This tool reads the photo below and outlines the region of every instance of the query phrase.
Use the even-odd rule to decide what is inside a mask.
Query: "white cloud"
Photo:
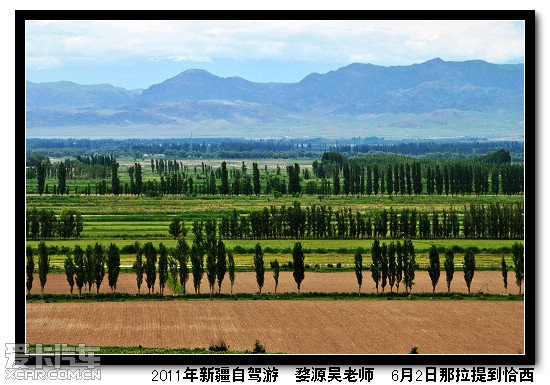
[[[313,62],[336,62],[359,61],[385,65],[404,64],[426,60],[437,56],[447,60],[483,59],[488,61],[501,62],[524,56],[524,40],[523,23],[510,21],[282,21],[28,21],[26,25],[26,52],[28,68],[37,69],[71,64],[76,61],[103,62],[128,60],[135,58],[145,60],[201,61],[206,62],[222,59],[247,60],[252,59],[275,60],[301,60]]]

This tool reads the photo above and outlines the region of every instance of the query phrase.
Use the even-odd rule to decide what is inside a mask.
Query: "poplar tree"
[[[469,295],[470,293],[470,288],[471,284],[475,271],[475,255],[473,251],[474,250],[468,249],[465,254],[464,257],[463,267],[464,271],[464,277],[468,290]]]
[[[165,246],[160,242],[158,251],[159,255],[158,261],[159,279],[159,285],[160,295],[163,296],[165,287],[168,279],[168,252]]]
[[[46,178],[46,168],[43,162],[41,160],[37,165],[37,183],[38,191],[39,195],[42,195],[44,191],[44,187]]]
[[[455,267],[454,262],[454,253],[451,249],[447,249],[445,253],[445,260],[444,264],[446,275],[446,280],[447,284],[448,292],[450,292],[450,289],[451,283],[453,279]]]
[[[189,276],[188,264],[189,260],[189,247],[184,239],[180,238],[177,244],[174,252],[176,260],[178,264],[178,273],[180,282],[184,296],[186,293],[186,284],[188,280]]]
[[[382,292],[385,292],[385,287],[387,283],[388,271],[387,247],[386,243],[383,243],[381,249],[381,256],[380,260],[381,264],[380,266],[381,278],[381,282]]]
[[[260,175],[258,167],[258,165],[255,161],[253,164],[253,182],[255,196],[260,194]]]
[[[371,266],[371,276],[375,284],[377,293],[378,293],[378,289],[381,276],[381,250],[379,240],[375,239],[371,248],[371,257],[372,261]]]
[[[277,294],[277,290],[279,277],[280,267],[279,263],[277,259],[276,259],[272,262],[273,270],[273,276],[275,283],[275,294]]]
[[[197,296],[200,294],[200,286],[201,282],[204,272],[204,263],[203,252],[199,246],[195,241],[191,248],[191,259],[193,279],[194,289]]]
[[[68,283],[70,287],[70,293],[71,299],[73,294],[73,289],[75,281],[75,265],[71,256],[69,255],[68,254],[64,261],[64,266],[66,278]]]
[[[133,269],[136,275],[136,281],[137,285],[138,295],[140,294],[140,290],[143,280],[143,276],[145,269],[145,265],[143,261],[143,254],[142,249],[137,241],[134,243],[136,251],[135,261],[133,265]]]
[[[230,290],[231,296],[233,293],[233,287],[235,279],[235,264],[233,255],[231,251],[228,251],[228,271],[230,282],[231,292]]]
[[[432,245],[429,255],[429,268],[428,272],[432,283],[432,292],[435,293],[435,289],[439,279],[440,275],[440,262],[439,253],[435,245]]]
[[[295,243],[292,254],[293,260],[293,276],[298,288],[298,294],[300,294],[300,287],[303,280],[305,276],[305,270],[304,263],[305,257],[303,252],[301,243]]]
[[[26,250],[26,282],[27,294],[30,294],[32,287],[34,276],[34,265],[35,267],[32,247],[29,245],[27,245]]]
[[[264,284],[264,277],[265,269],[262,249],[259,243],[257,243],[255,247],[254,264],[256,274],[256,278],[259,289],[259,293],[261,296],[261,291]]]
[[[112,291],[113,295],[115,295],[118,278],[120,271],[120,253],[119,249],[117,245],[113,243],[111,243],[107,252],[107,263],[108,283]]]
[[[397,272],[396,257],[396,253],[394,241],[389,244],[388,251],[388,257],[387,255],[388,261],[388,282],[390,286],[390,291],[393,292],[393,287],[396,282]]]
[[[357,280],[358,286],[358,293],[360,297],[363,278],[363,272],[362,274],[363,266],[363,258],[361,253],[359,249],[357,249],[355,253],[354,259],[355,267],[355,272]]]
[[[519,288],[519,292],[521,295],[521,286],[524,280],[524,251],[523,244],[517,242],[512,245],[513,260],[516,282]]]
[[[218,292],[219,296],[221,293],[221,288],[224,277],[227,270],[227,263],[226,250],[224,242],[219,238],[217,246],[217,272]]]
[[[47,276],[49,272],[49,263],[50,261],[47,248],[44,242],[40,242],[38,248],[38,252],[39,260],[38,258],[39,277],[41,288],[41,297],[44,293],[44,288],[46,284],[47,280]]]
[[[504,258],[504,256],[502,256],[501,265],[501,269],[503,280],[504,287],[507,292],[508,280],[508,267]]]
[[[228,175],[227,166],[225,161],[224,160],[221,164],[221,189],[220,191],[222,195],[227,195],[229,192]]]
[[[75,245],[73,255],[74,253],[75,275],[75,282],[78,289],[79,299],[81,296],[82,288],[86,282],[86,269],[84,259],[84,251],[79,245]]]
[[[96,242],[94,249],[94,258],[93,256],[94,264],[94,278],[96,286],[96,292],[98,293],[105,274],[105,261],[104,250],[102,245]]]
[[[146,282],[148,289],[149,294],[154,293],[154,288],[156,280],[156,271],[157,255],[157,251],[151,242],[147,242],[143,247],[143,253],[145,257],[145,266]]]
[[[217,250],[212,247],[208,247],[206,262],[207,274],[207,279],[209,284],[210,296],[211,298],[214,293],[214,289],[216,281],[217,265]]]

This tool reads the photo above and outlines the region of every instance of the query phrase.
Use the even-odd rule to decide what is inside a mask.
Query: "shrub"
[[[261,344],[259,340],[256,340],[255,343],[254,350],[253,348],[253,353],[259,354],[263,354],[267,352],[266,351],[265,347]]]
[[[293,267],[293,263],[292,261],[288,261],[287,263],[287,267],[290,269],[294,268]]]
[[[242,254],[246,253],[246,249],[243,247],[238,245],[233,248],[234,253]]]
[[[337,268],[341,268],[342,266],[341,262],[338,262],[336,265]]]
[[[332,268],[335,266],[331,263],[329,263],[328,262],[327,267]]]
[[[419,349],[415,346],[411,348],[410,353],[411,354],[419,354],[418,350]]]
[[[458,253],[462,253],[464,251],[462,247],[457,245],[455,245],[451,247],[451,249],[455,254]]]
[[[121,254],[134,254],[138,251],[137,250],[135,246],[136,245],[130,244],[132,245],[126,245],[121,248]]]
[[[319,264],[315,264],[314,269],[316,270],[320,270],[320,265]]]
[[[229,350],[229,347],[223,339],[221,339],[219,340],[208,348],[209,351],[218,352],[224,352]]]

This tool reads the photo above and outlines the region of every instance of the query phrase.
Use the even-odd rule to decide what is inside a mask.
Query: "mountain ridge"
[[[107,84],[83,85],[66,81],[43,83],[27,82],[27,127],[62,127],[78,125],[109,125],[164,124],[178,126],[193,122],[207,126],[231,128],[235,125],[251,125],[260,126],[279,121],[310,122],[330,117],[334,122],[343,117],[347,122],[371,114],[432,114],[438,111],[459,111],[453,119],[466,119],[470,122],[475,113],[489,113],[510,112],[519,117],[523,115],[523,64],[494,64],[479,60],[456,62],[435,58],[422,63],[388,67],[365,63],[355,63],[321,74],[312,72],[296,83],[268,82],[264,83],[253,82],[237,76],[221,77],[202,69],[189,69],[159,83],[141,90],[129,90]]]

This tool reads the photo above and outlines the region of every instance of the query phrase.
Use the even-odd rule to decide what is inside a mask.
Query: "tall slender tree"
[[[96,288],[96,293],[98,293],[105,274],[105,256],[104,249],[102,245],[96,242],[94,246],[94,257],[93,255],[94,263],[94,277]]]
[[[277,293],[278,282],[279,280],[280,266],[278,260],[276,259],[272,262],[273,270],[273,276],[275,283],[275,289],[274,291],[276,295]]]
[[[515,273],[516,283],[519,289],[519,293],[521,294],[521,287],[524,281],[524,249],[523,244],[519,243],[520,242],[515,242],[512,247],[513,260]]]
[[[81,299],[82,288],[86,282],[86,268],[84,260],[84,251],[79,245],[75,245],[73,255],[74,253],[75,275],[75,279],[76,285],[78,289],[78,295]]]
[[[41,288],[41,295],[43,296],[44,292],[44,288],[46,284],[47,280],[47,276],[49,272],[49,267],[50,259],[48,255],[48,251],[45,242],[40,242],[38,248],[38,252],[39,260],[38,258],[39,277]]]
[[[235,280],[235,264],[233,255],[231,251],[228,251],[228,273],[230,281],[230,290],[231,296],[233,293],[233,287]]]
[[[145,269],[145,265],[143,261],[143,252],[138,242],[135,242],[134,247],[135,245],[135,251],[136,255],[135,256],[135,261],[133,265],[133,269],[136,275],[136,281],[138,293],[138,295],[140,294],[140,290],[143,280],[143,276]]]
[[[361,253],[359,249],[357,249],[355,253],[354,259],[355,267],[355,272],[358,285],[358,293],[360,297],[363,278],[363,258]]]
[[[160,295],[163,296],[166,283],[168,279],[168,252],[166,248],[163,243],[159,243],[158,253],[159,257],[158,258],[159,282],[159,287]]]
[[[453,279],[455,267],[454,262],[454,254],[453,250],[449,249],[447,249],[445,253],[445,260],[444,264],[446,275],[446,280],[447,284],[448,292],[450,292],[450,289],[451,283]]]
[[[107,253],[107,263],[108,283],[114,296],[116,292],[116,288],[119,275],[120,271],[120,252],[118,247],[115,243],[110,243]]]
[[[178,271],[180,283],[183,291],[184,296],[186,293],[186,284],[188,280],[189,276],[188,264],[189,260],[189,248],[186,242],[183,238],[179,238],[174,252],[176,261],[178,262]]]
[[[34,266],[35,266],[32,247],[29,245],[27,245],[26,250],[26,282],[27,294],[30,294],[32,287],[34,276]]]
[[[429,268],[428,272],[432,283],[432,292],[435,293],[435,289],[439,279],[440,275],[440,262],[439,253],[435,245],[432,245],[429,255]]]
[[[145,266],[146,282],[149,294],[154,293],[154,288],[156,280],[156,271],[157,255],[157,251],[151,242],[147,242],[143,247],[143,254],[145,257]]]
[[[217,246],[217,271],[218,293],[220,296],[221,292],[221,288],[227,269],[227,263],[226,250],[224,242],[219,238]]]
[[[255,247],[254,261],[254,265],[256,274],[256,278],[259,289],[259,293],[261,296],[261,291],[264,284],[264,277],[265,269],[262,248],[261,250],[261,246],[258,242]]]
[[[69,255],[67,255],[64,261],[64,266],[66,278],[68,283],[70,287],[70,295],[72,299],[74,285],[75,281],[75,265],[72,257],[69,253]]]
[[[305,276],[305,268],[304,263],[305,257],[303,252],[301,243],[295,243],[292,254],[293,260],[293,277],[297,285],[298,290],[298,294],[300,294],[300,287],[303,280]]]
[[[501,265],[501,271],[503,279],[503,283],[504,285],[505,291],[507,291],[508,281],[508,267],[504,258],[504,256],[502,256]]]
[[[464,278],[468,289],[468,293],[470,293],[470,289],[472,280],[475,272],[475,264],[476,266],[475,258],[475,254],[473,250],[469,249],[465,252],[463,266],[464,274]]]
[[[373,280],[375,284],[377,293],[378,293],[379,289],[378,290],[381,277],[381,250],[379,240],[375,239],[371,248],[371,257],[372,261],[371,266],[371,275]]]

